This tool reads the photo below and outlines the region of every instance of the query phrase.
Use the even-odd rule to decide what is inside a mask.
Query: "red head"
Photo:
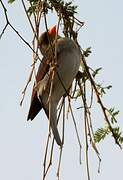
[[[52,27],[48,30],[48,34],[46,31],[43,33],[41,35],[39,39],[39,47],[41,51],[42,54],[44,54],[49,45],[49,39],[52,43],[54,40],[57,32],[56,28],[57,30],[56,25]]]
[[[55,26],[51,27],[48,31],[49,36],[55,36],[57,32],[56,28],[56,24]]]

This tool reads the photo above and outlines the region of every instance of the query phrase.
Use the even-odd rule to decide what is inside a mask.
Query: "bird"
[[[50,113],[50,125],[54,138],[59,146],[62,146],[63,144],[61,140],[57,126],[57,107],[60,100],[67,92],[79,70],[80,64],[80,51],[78,45],[71,39],[66,37],[62,37],[58,35],[57,34],[57,28],[58,27],[54,26],[47,31],[41,34],[38,44],[39,44],[39,48],[43,56],[42,60],[40,63],[37,73],[36,78],[36,82],[35,82],[33,87],[31,101],[29,110],[27,118],[27,120],[33,120],[40,111],[42,109],[44,110],[47,117],[49,120],[49,111]],[[53,53],[56,54],[56,62],[54,68],[54,70],[52,66],[53,57]],[[52,88],[50,100],[49,99],[49,95],[51,88],[51,82],[52,84]],[[54,72],[54,76],[52,79],[53,70]],[[49,107],[49,103],[51,103],[50,110]],[[56,39],[57,36],[57,41]]]

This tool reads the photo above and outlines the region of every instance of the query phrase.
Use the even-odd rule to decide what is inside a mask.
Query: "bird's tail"
[[[57,128],[57,123],[56,125],[51,117],[51,126],[54,137],[56,141],[59,146],[62,146],[62,144],[60,136]]]
[[[55,139],[58,145],[61,146],[63,145],[58,131],[57,126],[57,105],[55,103],[51,103],[51,108],[50,113],[51,111],[50,116],[50,125]],[[49,110],[48,112],[45,108],[45,112],[49,120]]]

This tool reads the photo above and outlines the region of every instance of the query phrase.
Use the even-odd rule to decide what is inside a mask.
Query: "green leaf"
[[[89,47],[85,50],[83,50],[83,54],[86,58],[87,57],[92,53],[91,48],[92,47]]]
[[[97,129],[97,130],[94,134],[94,139],[95,143],[99,143],[102,139],[103,141],[107,135],[112,133],[109,128],[108,126],[106,127]],[[116,138],[118,143],[121,144],[123,143],[123,138],[122,134],[120,130],[120,127],[116,127],[112,128],[112,129],[114,133],[115,137]]]
[[[97,68],[93,73],[92,75],[95,79],[95,77],[99,72],[99,71],[103,69],[101,68]]]
[[[101,128],[97,129],[97,130],[94,134],[94,139],[95,143],[98,143],[106,137],[106,134],[107,136],[110,132],[108,127],[104,127],[106,128]]]
[[[110,85],[105,88],[110,89],[112,88],[112,85]]]
[[[101,98],[105,93],[106,95],[106,90],[108,90],[113,87],[110,85],[103,87],[102,84],[96,84],[96,86],[98,90],[99,94],[100,92]]]
[[[34,11],[35,13],[36,6],[32,5],[34,6],[28,8],[27,12],[29,15],[30,17]]]
[[[115,109],[113,108],[109,108],[111,109],[107,109],[108,112],[111,117],[111,120],[112,124],[117,123],[116,117],[119,113],[119,110],[115,111]]]
[[[113,129],[114,133],[117,140],[119,144],[122,144],[123,142],[123,136],[121,136],[122,132],[121,134],[120,127],[116,127],[114,128]]]
[[[8,3],[11,4],[16,0],[8,0]]]

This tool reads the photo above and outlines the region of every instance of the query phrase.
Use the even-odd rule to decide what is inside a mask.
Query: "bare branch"
[[[80,157],[79,161],[80,159],[80,165],[81,163],[81,151],[82,147],[80,139],[78,132],[78,131],[75,119],[72,109],[70,101],[70,98],[68,97],[69,106],[71,114],[75,128],[76,133],[79,146],[80,150]]]
[[[105,106],[104,106],[100,97],[100,95],[96,87],[96,85],[89,71],[89,69],[83,56],[82,57],[82,63],[83,63],[86,70],[87,75],[94,89],[96,97],[97,97],[97,101],[99,104],[101,108],[104,115],[104,117],[109,127],[110,131],[111,131],[116,144],[122,149],[121,145],[119,143],[117,140],[116,136],[110,123],[108,117],[106,113],[106,109],[107,110]]]
[[[25,5],[24,0],[21,0],[24,10],[30,25],[34,34],[36,35],[35,30],[32,23],[30,18],[27,12],[26,6]],[[37,39],[38,39],[38,38],[37,37]]]
[[[8,26],[8,23],[6,23],[6,24],[2,31],[0,35],[0,39],[1,39],[4,33]]]

